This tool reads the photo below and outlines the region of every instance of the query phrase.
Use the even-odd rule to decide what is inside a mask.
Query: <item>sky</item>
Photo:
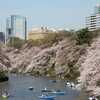
[[[28,30],[29,32],[32,28],[33,27],[47,26],[51,28],[56,28],[69,29],[79,29],[85,27],[85,17],[90,15],[94,8],[96,4],[100,3],[100,0],[0,0],[0,31],[4,31],[5,33],[6,27],[6,19],[11,15],[18,15],[25,16],[27,18],[28,26]]]

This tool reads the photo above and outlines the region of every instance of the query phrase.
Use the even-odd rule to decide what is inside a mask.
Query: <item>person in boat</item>
[[[34,88],[32,86],[27,89],[32,90],[34,89]]]
[[[61,90],[59,89],[55,92],[61,92]]]
[[[45,90],[47,90],[46,86],[44,89]]]
[[[40,96],[44,97],[46,95],[43,94]]]

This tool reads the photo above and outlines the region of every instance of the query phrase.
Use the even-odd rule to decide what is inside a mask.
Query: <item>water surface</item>
[[[44,89],[46,87],[50,89],[61,89],[62,91],[66,91],[66,95],[62,96],[58,96],[54,99],[57,100],[87,100],[87,97],[85,93],[75,90],[69,89],[71,88],[66,87],[64,81],[58,80],[57,83],[52,83],[50,79],[47,78],[35,77],[27,75],[20,75],[13,74],[9,75],[10,78],[8,82],[6,82],[0,83],[0,91],[4,91],[6,89],[10,94],[11,96],[7,99],[10,100],[41,100],[37,97],[42,94],[41,91],[41,89]],[[33,91],[29,91],[28,88],[29,87],[31,86],[35,88],[34,89]],[[3,100],[1,97],[0,100]]]

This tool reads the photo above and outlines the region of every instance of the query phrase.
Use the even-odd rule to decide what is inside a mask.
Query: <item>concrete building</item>
[[[28,34],[28,39],[35,40],[39,39],[43,39],[44,37],[49,31],[47,28],[48,27],[33,27],[32,29]]]
[[[4,32],[0,32],[0,42],[4,43],[5,41],[5,37]]]
[[[28,34],[28,39],[35,40],[39,39],[43,39],[46,35],[50,33],[54,33],[53,30],[51,30],[46,27],[33,27],[32,29]]]
[[[86,27],[91,31],[92,31],[96,30],[100,28],[100,5],[96,5],[94,11],[95,12],[91,15],[87,17],[86,18]]]
[[[33,33],[46,33],[51,31],[46,27],[33,27],[32,30]]]
[[[21,39],[25,39],[23,40],[27,39],[27,25],[26,18],[22,16],[16,15],[11,15],[8,19],[7,17],[6,28],[6,40],[7,40],[12,37],[17,37]]]

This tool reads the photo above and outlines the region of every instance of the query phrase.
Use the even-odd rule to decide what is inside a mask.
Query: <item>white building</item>
[[[93,14],[88,17],[86,17],[86,27],[91,31],[92,31],[96,30],[100,28],[100,5],[96,5],[95,8],[95,10]]]
[[[32,30],[33,33],[44,33],[49,32],[49,29],[46,27],[33,27]]]

